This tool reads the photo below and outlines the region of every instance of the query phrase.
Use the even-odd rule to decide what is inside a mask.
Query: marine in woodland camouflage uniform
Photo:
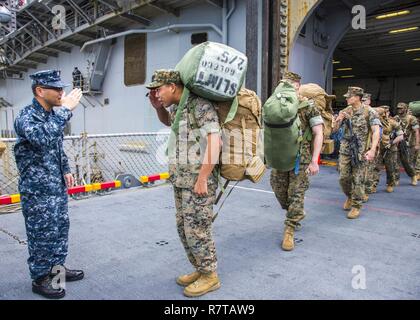
[[[196,142],[197,134],[200,130],[200,142],[210,133],[220,133],[220,128],[217,113],[213,104],[208,100],[199,97],[191,93],[185,108],[182,113],[179,129],[178,139],[176,139],[176,153],[169,156],[169,166],[170,180],[174,187],[175,196],[177,228],[188,257],[193,266],[202,273],[208,273],[216,271],[217,265],[216,251],[211,232],[211,227],[213,215],[213,208],[216,198],[216,191],[218,184],[216,170],[208,178],[208,196],[197,196],[193,191],[201,166],[205,149]],[[171,122],[173,123],[177,110],[177,106],[170,107]],[[194,112],[188,109],[194,107],[195,119],[188,116],[189,111]],[[194,128],[193,120],[197,121],[198,128]]]
[[[220,284],[216,274],[217,262],[215,245],[212,235],[213,206],[216,200],[216,193],[218,185],[217,165],[207,180],[207,194],[203,195],[195,193],[195,186],[198,180],[207,144],[207,138],[209,134],[220,134],[220,127],[217,113],[213,103],[190,92],[189,97],[181,114],[178,128],[176,134],[172,130],[172,135],[168,149],[170,181],[173,185],[176,210],[176,223],[178,233],[188,258],[196,271],[189,275],[182,276],[177,279],[177,283],[188,287],[183,292],[188,296],[197,296],[219,288]],[[182,85],[179,73],[173,70],[158,70],[153,74],[152,82],[147,87],[153,90],[159,89],[163,86],[169,84]],[[174,104],[168,108],[168,120],[165,125],[174,125],[178,108],[178,104]],[[206,280],[213,281],[211,285],[206,286]]]
[[[366,163],[365,184],[365,195],[363,201],[363,202],[367,202],[368,200],[368,194],[375,193],[376,191],[376,185],[375,187],[373,176],[374,178],[374,171],[376,166],[377,158],[375,158],[375,161],[369,162]],[[364,93],[362,100],[364,105],[368,106],[369,108],[371,105],[371,94],[367,93]]]
[[[415,168],[417,175],[417,179],[420,180],[420,148],[417,148],[416,157]],[[417,121],[420,126],[420,115],[418,118],[417,116]]]
[[[382,106],[376,109],[382,124],[382,133],[379,156],[377,158],[376,164],[372,178],[375,189],[379,183],[382,166],[385,165],[386,175],[387,192],[393,192],[396,181],[396,168],[398,165],[398,161],[397,157],[398,151],[397,144],[390,140],[392,135],[395,142],[395,137],[400,137],[404,134],[399,124],[393,119],[389,117],[389,106]]]
[[[409,170],[408,174],[412,180],[412,185],[417,185],[417,178],[416,174],[418,174],[420,168],[416,168],[417,166],[417,155],[420,148],[420,127],[416,117],[412,115],[408,114],[408,104],[401,102],[397,106],[397,114],[394,118],[400,125],[404,133],[405,138],[409,146],[410,150],[410,154],[409,163],[412,169]],[[399,165],[396,171],[398,182],[400,179],[400,171]],[[399,158],[402,156],[399,152]]]
[[[271,171],[270,183],[278,201],[283,209],[287,211],[285,223],[285,234],[292,232],[301,225],[298,223],[305,218],[304,203],[305,192],[309,187],[309,177],[308,168],[312,160],[317,162],[319,154],[313,158],[313,143],[312,139],[303,139],[300,146],[300,165],[297,175],[294,170],[286,172],[282,172],[275,169]],[[302,134],[308,130],[312,133],[313,128],[321,125],[322,129],[323,120],[319,111],[316,107],[314,101],[305,99],[301,104],[306,106],[299,109],[298,113],[301,124],[301,130]],[[294,84],[299,83],[301,76],[287,71],[282,81],[288,81]],[[290,236],[289,239],[284,239],[282,246],[284,250],[292,250],[294,244],[287,245],[285,242],[292,242],[294,236]],[[323,137],[322,130],[319,135]]]
[[[353,126],[353,132],[359,142],[358,156],[361,163],[359,166],[352,166],[351,161],[350,145],[349,143],[350,135],[348,126],[344,124],[344,135],[341,141],[339,160],[340,184],[344,193],[347,197],[347,201],[344,205],[345,210],[351,210],[347,217],[351,219],[357,218],[360,214],[360,211],[365,193],[366,157],[369,153],[372,162],[376,154],[376,148],[379,141],[379,131],[380,121],[376,112],[370,107],[360,103],[360,107],[350,106],[341,111],[336,120],[335,130],[337,130],[345,118],[350,118]],[[353,98],[357,100],[358,95],[361,99],[363,95],[363,89],[358,87],[349,87],[345,96],[349,101]],[[369,131],[373,131],[371,144],[369,140]]]

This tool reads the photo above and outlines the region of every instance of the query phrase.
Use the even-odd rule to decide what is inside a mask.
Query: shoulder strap
[[[235,116],[239,105],[239,100],[237,95],[233,100],[232,103],[230,110],[225,120],[224,124],[228,123],[229,122],[234,119]]]
[[[201,128],[199,127],[196,119],[195,114],[197,103],[195,100],[190,108],[190,106],[187,107],[187,114],[190,121],[191,128],[193,129],[197,129]]]
[[[192,104],[191,109],[189,105],[187,108],[187,115],[189,119],[190,125],[193,130],[200,129],[200,128],[196,119],[195,114],[197,103],[195,100]],[[201,135],[196,135],[195,138],[198,143],[200,140]]]
[[[309,100],[306,100],[302,101],[299,103],[298,110],[305,108],[311,105],[311,102]]]
[[[190,93],[189,89],[186,87],[184,87],[180,102],[179,101],[178,107],[174,121],[171,127],[172,131],[176,134],[178,134],[179,130],[179,124],[181,116],[186,104],[189,97]]]
[[[296,115],[293,119],[286,123],[282,124],[271,124],[265,121],[264,122],[265,125],[270,128],[287,128],[293,125],[298,116],[298,114],[296,114]]]

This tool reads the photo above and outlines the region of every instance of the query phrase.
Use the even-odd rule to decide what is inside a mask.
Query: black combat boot
[[[81,280],[84,278],[84,272],[81,270],[72,270],[68,269],[64,266],[60,266],[63,267],[65,270],[65,278],[66,282],[69,282]],[[51,276],[55,276],[58,274],[56,273],[50,272]]]
[[[62,288],[58,288],[54,289],[53,286],[52,279],[49,274],[48,276],[41,277],[37,279],[32,282],[32,291],[35,293],[43,296],[50,299],[60,299],[64,297],[65,295],[65,290]]]

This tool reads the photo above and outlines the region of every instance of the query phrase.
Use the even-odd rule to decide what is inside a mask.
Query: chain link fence
[[[119,174],[130,174],[137,178],[144,175],[151,175],[161,173],[167,171],[167,161],[165,155],[166,146],[169,138],[169,133],[155,133],[130,133],[93,135],[83,134],[79,136],[68,136],[64,138],[64,148],[69,160],[70,167],[76,179],[76,184],[80,185],[110,181],[115,180]],[[0,140],[6,144],[6,148],[3,154],[0,158],[0,195],[18,193],[18,181],[19,177],[14,158],[13,149],[16,139],[10,138],[2,138]]]

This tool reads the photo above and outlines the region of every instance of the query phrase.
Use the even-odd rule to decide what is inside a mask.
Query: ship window
[[[208,39],[208,34],[206,33],[196,33],[191,35],[191,44],[193,45],[197,45],[206,42]]]
[[[140,85],[145,83],[146,77],[146,49],[147,39],[146,34],[138,34],[136,35],[130,35],[125,37],[124,44],[124,82],[126,86],[135,85]]]

